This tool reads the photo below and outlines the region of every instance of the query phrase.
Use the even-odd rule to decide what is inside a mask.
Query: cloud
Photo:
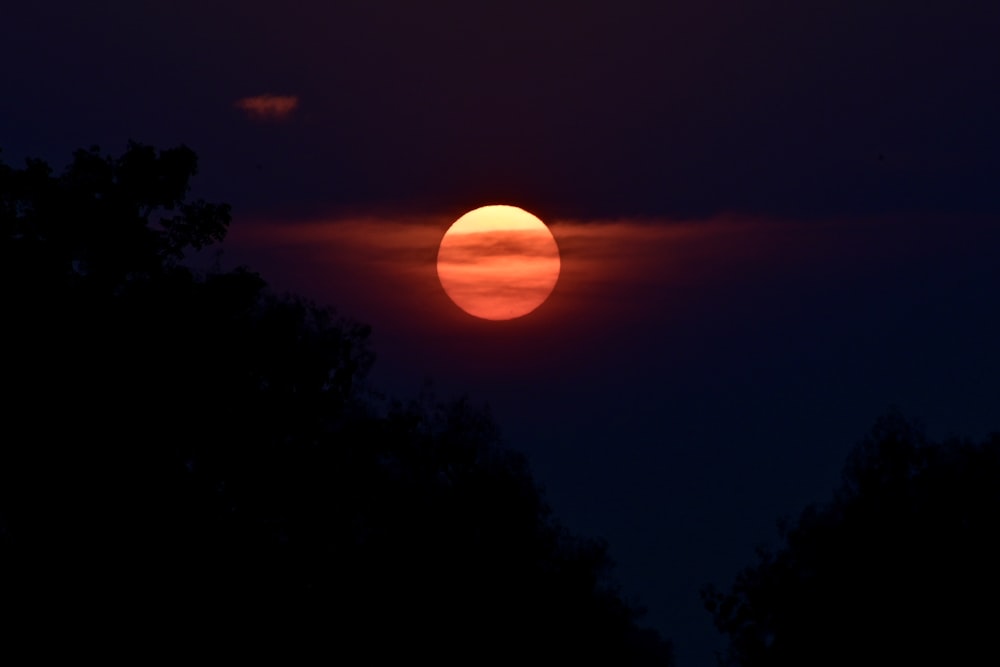
[[[437,265],[439,246],[453,219],[444,215],[388,219],[376,217],[368,219],[323,219],[312,221],[243,220],[233,226],[226,243],[238,259],[277,281],[275,287],[301,293],[324,303],[334,303],[345,312],[385,329],[399,327],[406,331],[425,326],[438,332],[434,323],[456,310],[440,284]],[[619,315],[647,297],[683,279],[684,283],[721,279],[714,253],[736,223],[721,222],[712,224],[666,222],[598,221],[579,222],[563,220],[551,227],[562,258],[560,277],[549,305],[531,321],[559,316],[579,322],[606,318],[609,307]],[[495,271],[534,274],[534,264],[550,258],[522,246],[523,233],[508,232],[500,245],[483,247],[481,235],[460,235],[452,240],[458,244],[446,270]],[[502,268],[482,259],[483,251],[502,253]],[[532,293],[536,288],[531,280],[521,280],[514,286]],[[475,251],[481,256],[474,269],[469,254]],[[738,236],[746,244],[746,235]]]
[[[265,94],[238,99],[234,106],[243,111],[253,120],[281,121],[287,119],[299,105],[299,97],[290,95],[280,95]]]
[[[502,257],[506,259],[540,257],[544,259],[558,258],[558,248],[553,242],[548,230],[494,230],[487,233],[472,233],[450,234],[442,241],[442,247],[448,249],[447,260],[449,264],[478,264],[488,257]]]
[[[996,279],[992,277],[1000,235],[996,220],[964,221],[947,216],[918,219],[910,217],[814,222],[729,216],[700,220],[653,219],[553,220],[551,227],[561,254],[561,273],[549,299],[528,316],[500,323],[476,319],[453,304],[438,278],[439,243],[455,217],[447,215],[324,217],[312,220],[239,218],[233,222],[222,261],[228,266],[246,265],[265,276],[275,291],[301,294],[373,327],[380,358],[376,373],[406,389],[401,367],[438,379],[440,369],[461,367],[462,378],[496,377],[522,384],[539,373],[584,373],[570,364],[599,365],[593,376],[618,372],[623,379],[638,373],[684,388],[694,377],[706,389],[732,368],[742,368],[741,383],[800,367],[813,374],[812,385],[788,387],[804,396],[824,382],[850,376],[869,383],[869,375],[923,358],[926,349],[964,342],[988,359],[998,324],[989,318],[988,305],[995,303]],[[867,347],[888,361],[852,360],[850,353]],[[665,350],[654,367],[645,355],[653,347]],[[826,360],[837,358],[840,366],[825,368]],[[908,366],[893,371],[913,377]]]
[[[676,326],[727,326],[726,321],[797,313],[802,322],[827,321],[828,315],[855,303],[870,303],[875,294],[891,303],[894,290],[908,283],[930,284],[914,267],[936,268],[951,281],[994,264],[984,259],[998,243],[995,220],[960,226],[951,218],[917,220],[911,217],[896,219],[832,220],[820,223],[724,216],[703,220],[554,220],[551,229],[559,248],[561,270],[555,289],[543,308],[517,326],[559,329],[558,322],[572,322],[575,331],[605,332],[610,339],[629,326],[645,326],[651,318],[674,316]],[[383,331],[424,332],[428,339],[444,335],[446,321],[460,333],[463,321],[443,289],[438,274],[439,245],[453,218],[444,215],[304,220],[245,220],[234,222],[226,242],[230,258],[262,272],[279,291],[287,289],[329,303]],[[484,260],[474,265],[459,247],[449,269],[490,271],[496,268]],[[502,261],[522,263],[525,270],[543,258],[503,243],[502,250],[518,250]],[[948,274],[943,267],[962,253],[982,252],[983,260],[962,262]],[[992,284],[987,279],[965,276],[969,285]],[[531,292],[531,281],[518,281],[516,285]]]

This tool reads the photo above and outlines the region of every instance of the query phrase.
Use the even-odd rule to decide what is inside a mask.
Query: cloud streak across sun
[[[242,111],[252,120],[275,121],[282,121],[288,119],[299,106],[299,97],[291,95],[283,95],[263,94],[239,99],[235,102],[234,106]]]
[[[549,238],[549,232],[542,230],[496,230],[483,233],[462,233],[454,234],[448,238],[450,251],[448,262],[454,264],[476,264],[484,257],[500,255],[523,258],[529,257],[550,259],[559,257],[556,248],[547,242]]]
[[[934,267],[943,261],[942,238],[962,247],[994,248],[996,227],[985,223],[958,230],[946,220],[900,220],[830,221],[817,224],[786,221],[721,218],[699,221],[645,220],[576,221],[555,219],[550,226],[562,256],[559,280],[545,305],[530,316],[502,324],[474,320],[453,306],[437,278],[436,265],[440,241],[452,220],[445,215],[401,218],[333,219],[301,222],[235,220],[226,242],[231,263],[245,264],[271,278],[274,288],[300,293],[373,325],[381,337],[404,336],[408,345],[466,346],[469,332],[532,331],[538,348],[536,362],[550,352],[548,345],[584,344],[580,331],[589,341],[618,339],[624,329],[648,327],[650,320],[669,323],[660,335],[707,341],[743,318],[775,318],[793,315],[793,321],[805,322],[828,317],[874,285],[893,285],[910,275],[908,266]],[[506,357],[493,360],[496,364],[512,362]]]
[[[451,221],[442,215],[391,219],[363,218],[294,222],[236,221],[226,242],[236,258],[270,276],[281,276],[278,287],[306,294],[319,301],[334,303],[346,312],[366,321],[409,329],[415,326],[436,328],[442,320],[464,322],[444,292],[436,274],[439,246]],[[564,317],[577,321],[601,320],[648,308],[653,295],[722,280],[735,268],[733,261],[720,261],[715,257],[728,252],[750,254],[751,230],[737,235],[731,243],[724,241],[730,233],[748,225],[731,222],[701,223],[555,220],[550,228],[561,256],[561,274],[549,301],[524,326],[542,326]],[[513,229],[494,242],[479,234],[454,235],[455,250],[449,261],[451,267],[474,274],[498,269],[487,260],[475,256],[477,244],[488,243],[506,251],[500,267],[516,275],[534,275],[528,268],[538,261],[552,261],[529,241],[533,233]],[[530,278],[514,286],[532,290]]]

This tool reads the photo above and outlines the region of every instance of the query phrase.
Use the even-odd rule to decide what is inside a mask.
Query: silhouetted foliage
[[[209,647],[239,656],[336,657],[360,663],[433,657],[436,663],[463,664],[517,660],[599,661],[616,664],[671,664],[670,645],[636,626],[637,614],[613,588],[605,544],[570,536],[550,515],[522,457],[504,448],[490,414],[464,400],[441,403],[428,394],[409,402],[382,400],[365,387],[372,360],[368,328],[301,299],[271,295],[261,277],[246,269],[201,276],[179,262],[186,252],[222,239],[230,220],[227,206],[185,201],[196,155],[185,147],[163,151],[132,143],[120,159],[80,150],[61,176],[37,160],[18,170],[0,163],[0,259],[3,265],[5,425],[0,458],[0,567],[8,574],[0,607],[64,634],[74,628],[108,645],[124,634],[144,636],[149,653]]]
[[[994,603],[1000,593],[1000,434],[979,444],[957,439],[939,443],[929,441],[916,426],[894,412],[880,419],[870,435],[854,449],[845,466],[843,485],[829,504],[809,506],[794,524],[781,523],[783,546],[775,553],[760,551],[758,564],[741,572],[728,594],[707,587],[702,596],[718,627],[731,640],[726,665],[978,664],[995,653],[993,638],[1000,617]]]

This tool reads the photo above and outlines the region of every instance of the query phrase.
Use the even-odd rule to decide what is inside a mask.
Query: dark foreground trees
[[[979,443],[957,440],[938,443],[927,440],[918,428],[895,413],[880,420],[870,436],[855,449],[845,468],[843,485],[830,504],[810,506],[795,523],[782,526],[783,546],[775,553],[761,552],[759,563],[741,572],[729,593],[706,590],[703,597],[720,631],[729,636],[730,648],[726,663],[745,666],[877,664],[981,664],[996,660],[997,602],[1000,597],[1000,434]]]
[[[364,386],[373,359],[366,328],[299,299],[273,297],[260,277],[246,270],[200,276],[181,264],[184,253],[222,239],[230,220],[227,207],[186,200],[196,156],[187,148],[159,151],[133,143],[119,159],[81,150],[61,175],[36,160],[20,170],[0,164],[0,305],[3,309],[3,417],[0,451],[0,608],[21,624],[5,628],[4,641],[34,637],[36,650],[69,646],[128,653],[140,660],[170,652],[278,659],[339,659],[352,664],[399,660],[453,664],[587,660],[613,664],[670,664],[669,645],[636,627],[636,614],[613,589],[604,544],[568,535],[550,515],[521,457],[503,448],[489,415],[465,402],[375,400]]]

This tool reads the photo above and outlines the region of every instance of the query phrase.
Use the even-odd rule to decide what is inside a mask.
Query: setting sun
[[[445,292],[462,309],[473,316],[490,320],[506,320],[521,317],[535,310],[549,297],[558,279],[560,271],[559,249],[548,227],[537,217],[517,207],[505,205],[491,205],[475,209],[462,216],[449,227],[440,244],[437,262],[438,275]]]

